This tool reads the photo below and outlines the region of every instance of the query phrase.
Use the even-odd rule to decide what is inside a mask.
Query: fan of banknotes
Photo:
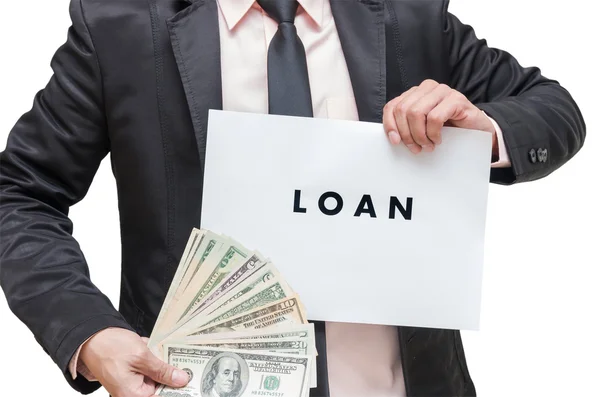
[[[271,261],[255,251],[246,248],[232,238],[205,230],[193,229],[149,341],[149,347],[155,354],[166,362],[187,372],[191,379],[187,387],[176,389],[160,385],[156,395],[167,397],[234,397],[257,396],[299,397],[308,396],[311,387],[316,387],[316,351],[313,325],[306,320],[305,310],[298,296],[282,277]]]

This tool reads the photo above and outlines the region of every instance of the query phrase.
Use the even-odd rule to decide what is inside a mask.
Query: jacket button
[[[544,163],[547,162],[548,156],[548,151],[545,147],[543,150],[543,161]]]
[[[537,151],[537,156],[538,162],[542,163],[544,162],[543,155],[543,150],[542,148],[538,148]]]
[[[529,156],[531,163],[534,163],[534,165],[537,161],[537,155],[536,150],[532,148],[529,152]]]

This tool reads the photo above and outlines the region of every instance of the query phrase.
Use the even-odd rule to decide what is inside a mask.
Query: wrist
[[[111,327],[102,330],[91,336],[81,347],[79,358],[83,364],[89,368],[89,363],[93,363],[95,361],[103,354],[109,353],[110,350],[113,344],[112,342],[116,337],[117,339],[121,333],[133,333],[128,330]]]
[[[100,339],[102,338],[102,334],[108,331],[108,329],[105,329],[98,332],[90,337],[81,347],[79,355],[79,360],[82,364],[87,366],[87,362],[91,360],[95,355],[96,350],[95,345],[100,337]]]

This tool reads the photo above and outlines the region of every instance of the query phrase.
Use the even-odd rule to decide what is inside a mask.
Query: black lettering
[[[343,199],[338,193],[330,191],[322,194],[318,202],[319,208],[323,214],[328,215],[336,215],[342,210],[343,206]],[[325,202],[328,198],[332,198],[336,200],[336,207],[332,209],[325,208]]]
[[[395,219],[395,209],[398,209],[406,221],[412,219],[412,210],[413,198],[408,196],[407,201],[406,208],[400,203],[397,197],[391,195],[390,200],[389,219]]]
[[[370,195],[364,194],[358,206],[354,215],[356,217],[360,217],[360,215],[364,213],[368,213],[369,214],[371,218],[377,218],[376,214],[372,200]]]
[[[301,194],[301,190],[295,190],[294,205],[294,212],[297,213],[306,213],[306,208],[302,208],[300,205]]]

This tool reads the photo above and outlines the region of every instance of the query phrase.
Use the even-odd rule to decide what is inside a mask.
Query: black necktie
[[[297,0],[257,0],[258,3],[269,16],[279,24],[278,29],[269,46],[268,53],[268,81],[269,113],[274,114],[307,117],[313,117],[312,102],[309,83],[305,50],[296,30],[294,23],[295,15],[299,4]],[[318,387],[311,390],[310,396],[329,396],[327,369],[325,323],[321,321],[314,322],[315,330],[316,346],[319,353],[317,357],[317,379]]]
[[[269,46],[268,53],[268,81],[269,113],[274,114],[309,117],[313,117],[312,103],[308,75],[305,49],[298,35],[294,22],[297,9],[299,4],[297,0],[257,0],[258,3],[269,16],[279,24],[278,29]]]

